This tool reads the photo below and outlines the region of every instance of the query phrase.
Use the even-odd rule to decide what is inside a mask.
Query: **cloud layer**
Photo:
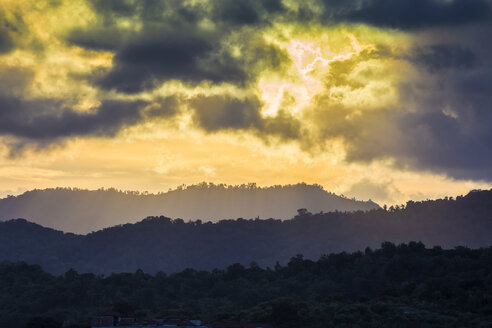
[[[343,160],[347,163],[368,163],[384,160],[397,169],[435,172],[459,179],[492,180],[492,99],[490,95],[492,70],[492,3],[485,0],[384,0],[291,2],[278,0],[162,1],[93,1],[81,7],[89,19],[72,24],[67,20],[63,31],[36,34],[36,27],[29,25],[25,9],[14,5],[0,9],[0,134],[20,145],[46,145],[77,137],[115,137],[122,129],[155,120],[178,121],[188,118],[188,129],[197,129],[205,134],[226,133],[233,135],[251,135],[267,142],[295,144],[302,150],[313,155],[327,151],[335,141],[343,144]],[[61,48],[82,63],[68,64],[63,68],[43,71],[30,64],[17,65],[13,56],[25,58],[24,63],[42,62],[61,53]],[[38,87],[46,88],[43,73],[71,84],[70,91],[45,93],[38,92]],[[44,8],[46,15],[62,8],[62,4]]]

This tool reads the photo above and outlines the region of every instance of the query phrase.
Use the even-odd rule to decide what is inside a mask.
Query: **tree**
[[[121,302],[118,302],[114,304],[112,310],[119,313],[123,316],[130,316],[134,314],[135,310],[135,309],[132,305],[127,302],[123,302],[125,301]]]
[[[27,328],[62,328],[62,324],[60,322],[53,318],[49,317],[31,317],[33,318],[29,319],[25,326]]]

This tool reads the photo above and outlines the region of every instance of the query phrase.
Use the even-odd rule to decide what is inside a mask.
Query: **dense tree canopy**
[[[452,250],[444,250],[439,247],[427,248],[418,242],[397,245],[387,242],[376,250],[367,249],[363,252],[329,254],[314,262],[299,255],[292,257],[286,265],[277,264],[274,268],[261,268],[254,262],[247,266],[235,263],[222,270],[203,271],[188,269],[172,274],[161,272],[150,275],[141,270],[130,273],[120,273],[107,276],[78,273],[72,269],[58,277],[44,272],[40,266],[6,262],[0,263],[0,327],[23,327],[27,321],[40,320],[39,316],[50,317],[67,325],[87,325],[92,315],[111,308],[141,317],[163,316],[173,311],[185,312],[209,322],[230,321],[268,322],[277,327],[415,327],[416,323],[430,327],[472,327],[492,324],[492,248],[473,249],[458,247]]]

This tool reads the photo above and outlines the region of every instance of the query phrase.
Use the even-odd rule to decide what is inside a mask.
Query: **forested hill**
[[[277,261],[284,264],[293,254],[303,254],[308,258],[317,258],[321,255],[333,252],[363,250],[368,246],[376,247],[385,241],[395,242],[420,241],[429,246],[438,245],[448,249],[461,244],[473,248],[492,245],[492,191],[474,191],[463,197],[420,202],[410,202],[404,207],[347,213],[337,212],[312,214],[303,210],[291,220],[225,220],[215,223],[196,221],[186,223],[180,219],[173,220],[163,217],[150,217],[138,223],[112,227],[83,236],[59,232],[22,220],[16,220],[0,223],[0,260],[23,261],[39,264],[48,272],[62,273],[71,268],[81,272],[105,273],[116,272],[132,272],[139,268],[151,273],[159,271],[174,272],[187,268],[204,269],[222,268],[232,263],[250,264],[253,260],[261,266],[274,266]]]
[[[190,317],[203,319],[206,324],[217,322],[266,322],[277,328],[301,327],[306,328],[403,327],[492,327],[492,247],[474,250],[461,247],[451,250],[444,250],[438,247],[426,248],[419,242],[398,245],[384,243],[380,249],[354,253],[331,254],[312,261],[299,256],[292,257],[287,264],[264,269],[254,264],[244,266],[232,263],[223,270],[201,271],[188,269],[172,274],[158,273],[152,276],[141,270],[105,276],[78,273],[72,270],[56,277],[46,273],[38,266],[30,266],[23,263],[0,262],[0,327],[18,328],[29,327],[60,327],[75,328],[90,328],[90,317],[110,308],[127,316],[135,316],[141,319],[165,317],[171,313],[187,313]],[[46,317],[44,326],[39,325],[40,321],[39,316]],[[29,320],[32,325],[24,325]]]
[[[27,218],[33,222],[60,230],[78,233],[85,233],[120,224],[135,222],[147,216],[164,215],[173,218],[181,218],[185,220],[213,220],[243,218],[267,218],[288,219],[294,216],[298,208],[306,208],[312,212],[369,210],[379,206],[372,201],[366,202],[345,198],[326,191],[321,186],[302,184],[266,187],[258,187],[254,184],[232,186],[201,183],[201,184],[178,188],[165,193],[153,194],[130,192],[122,192],[115,189],[87,190],[61,188],[30,191],[16,197],[12,196],[0,200],[0,220]]]

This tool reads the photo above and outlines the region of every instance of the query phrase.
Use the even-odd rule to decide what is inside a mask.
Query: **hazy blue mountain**
[[[274,266],[276,262],[285,263],[294,254],[304,254],[307,258],[316,259],[321,255],[334,252],[364,250],[367,246],[378,247],[383,241],[398,242],[421,241],[430,247],[438,245],[448,249],[460,245],[476,248],[492,245],[492,191],[474,191],[465,196],[420,202],[408,202],[404,208],[376,209],[370,211],[318,213],[314,214],[302,210],[291,220],[257,219],[222,220],[216,223],[196,221],[186,223],[180,219],[171,220],[165,217],[150,217],[137,223],[116,226],[85,235],[76,235],[42,227],[24,220],[12,220],[0,223],[0,260],[23,261],[42,265],[48,272],[61,273],[71,268],[81,272],[107,273],[114,272],[132,272],[139,268],[151,273],[159,271],[174,272],[188,267],[207,270],[224,267],[237,262],[248,266],[253,260],[261,266]]]
[[[299,208],[306,208],[312,212],[369,210],[379,207],[376,203],[370,201],[366,202],[345,198],[326,191],[319,185],[301,184],[260,188],[253,184],[237,186],[218,185],[203,183],[169,191],[165,193],[153,194],[130,192],[123,192],[113,189],[91,191],[87,190],[61,188],[29,191],[19,196],[0,199],[0,220],[5,220],[23,217],[33,222],[67,232],[85,233],[124,223],[135,222],[147,216],[164,215],[168,217],[189,220],[217,221],[221,219],[250,218],[270,218],[287,219],[293,217]]]

